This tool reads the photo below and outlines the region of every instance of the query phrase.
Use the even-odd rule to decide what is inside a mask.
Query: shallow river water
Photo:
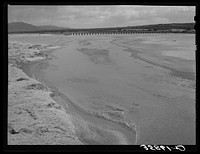
[[[195,35],[191,34],[133,34],[131,35],[105,35],[83,36],[35,35],[30,36],[26,35],[13,35],[10,40],[39,44],[43,43],[61,46],[61,48],[52,53],[53,60],[44,63],[40,63],[35,69],[40,70],[39,76],[55,87],[61,92],[70,98],[75,105],[88,112],[94,114],[98,114],[113,121],[122,121],[135,126],[137,131],[138,137],[137,144],[196,144],[195,135],[195,117],[196,113],[195,106],[195,90],[196,86],[195,71]]]

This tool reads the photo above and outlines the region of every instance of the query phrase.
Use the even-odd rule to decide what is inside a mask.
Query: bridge
[[[69,32],[65,33],[65,32],[62,34],[67,35],[80,35],[78,36],[87,35],[113,35],[128,34],[155,34],[159,33],[162,34],[160,33],[164,34],[171,33],[177,33],[175,32],[160,31],[152,31],[154,32],[148,31],[142,31],[138,32],[134,31],[136,32]]]

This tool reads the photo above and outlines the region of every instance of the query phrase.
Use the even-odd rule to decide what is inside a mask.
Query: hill
[[[13,23],[8,23],[8,32],[18,32],[25,31],[23,32],[37,31],[42,30],[42,28],[29,24],[22,22],[11,22]]]
[[[8,26],[8,33],[24,33],[28,32],[33,33],[44,32],[49,33],[47,32],[54,33],[75,32],[112,32],[132,31],[134,30],[147,31],[155,32],[160,31],[165,31],[188,32],[194,32],[194,29],[195,23],[178,23],[160,24],[148,25],[134,26],[118,27],[100,28],[96,28],[76,29],[63,27],[59,27],[51,25],[49,25],[37,26],[21,22],[16,22],[14,23],[9,23]]]
[[[22,22],[10,22],[12,23],[8,23],[8,31],[9,33],[12,32],[10,33],[15,32],[29,32],[38,31],[53,30],[68,29],[70,29],[65,27],[60,27],[51,25],[47,25],[37,26],[30,24]]]

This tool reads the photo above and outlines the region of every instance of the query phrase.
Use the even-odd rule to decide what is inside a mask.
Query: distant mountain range
[[[177,23],[161,24],[149,25],[133,26],[119,27],[101,28],[96,28],[78,29],[74,29],[66,27],[61,27],[50,25],[37,26],[30,24],[22,22],[11,22],[13,23],[8,23],[8,33],[32,32],[36,32],[48,30],[57,31],[62,30],[62,32],[67,31],[82,31],[80,30],[87,31],[112,31],[119,30],[117,31],[124,29],[122,30],[135,29],[144,29],[156,31],[160,30],[164,31],[163,30],[177,29],[192,30],[194,29],[195,23]]]
[[[37,26],[30,24],[22,22],[10,22],[12,23],[8,23],[8,32],[27,32],[36,31],[51,30],[67,29],[71,29],[66,27],[61,27],[50,25]]]

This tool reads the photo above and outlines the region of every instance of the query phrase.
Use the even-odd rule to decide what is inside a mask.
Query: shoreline
[[[28,62],[24,65],[26,69],[26,76],[17,76],[14,81],[14,85],[9,87],[9,90],[17,89],[20,93],[15,94],[12,100],[22,98],[17,102],[26,102],[23,104],[30,104],[28,101],[37,87],[33,87],[34,90],[27,89],[27,87],[21,89],[15,86],[17,84],[23,84],[24,80],[29,79],[29,81],[35,80],[39,81],[38,88],[43,85],[49,90],[49,96],[50,100],[63,109],[64,115],[70,115],[71,119],[65,118],[65,121],[73,123],[73,129],[81,144],[95,144],[99,145],[104,144],[126,144],[159,143],[171,143],[175,144],[184,143],[195,143],[194,139],[195,137],[194,115],[195,111],[194,106],[194,96],[195,82],[170,75],[171,71],[161,68],[154,67],[147,62],[137,59],[137,50],[130,54],[129,45],[127,41],[134,41],[135,39],[131,39],[121,38],[121,41],[127,44],[126,48],[122,48],[117,46],[113,46],[114,44],[105,44],[105,50],[107,47],[119,48],[120,52],[116,51],[116,55],[113,54],[113,59],[120,60],[118,64],[125,67],[129,60],[131,64],[135,64],[132,68],[127,67],[127,80],[122,76],[118,77],[129,87],[122,92],[112,88],[112,83],[119,85],[109,77],[108,81],[111,81],[111,87],[108,83],[108,91],[106,85],[98,88],[98,84],[78,84],[81,83],[101,83],[99,82],[92,82],[98,80],[83,80],[89,78],[82,73],[86,72],[84,60],[79,59],[79,54],[73,51],[86,46],[80,43],[81,39],[70,39],[72,43],[68,44],[70,38],[62,39],[58,37],[54,38],[61,41],[51,44],[52,39],[38,37],[32,41],[37,43],[36,48],[25,45],[25,49],[22,45],[12,45],[15,52],[9,52],[9,63],[15,57],[11,55],[18,54],[20,59],[24,62]],[[155,49],[155,57],[146,55],[145,49],[143,54],[139,55],[150,61],[155,59],[155,63],[171,66],[175,69],[180,68],[180,71],[189,70],[192,62],[188,61],[183,64],[179,59],[165,59],[162,54]],[[33,49],[43,49],[40,41],[49,42],[49,46],[44,44],[45,50],[54,45],[60,45],[60,50],[44,51],[40,50],[40,53],[31,54],[31,52],[35,53]],[[120,106],[108,104],[115,102],[115,97],[109,97],[115,95],[120,96],[121,94],[129,99],[134,103],[127,104],[116,97],[117,102]],[[93,45],[101,50],[96,44],[103,45],[104,41],[96,40],[90,44],[92,49]],[[11,131],[10,136],[18,136],[11,133],[23,132],[27,129],[15,129],[14,125],[14,131]],[[76,90],[80,88],[88,99],[82,98]],[[46,59],[42,60],[36,56],[42,56],[41,52],[47,53]],[[73,79],[74,82],[69,82],[63,85],[66,78]],[[18,111],[11,110],[10,114],[13,118]],[[43,100],[43,92],[37,89],[38,94],[42,96],[40,100]],[[23,38],[22,41],[33,42],[28,38]],[[48,60],[47,56],[53,56],[53,60]],[[130,82],[128,74],[132,71],[133,77],[130,76]],[[111,42],[105,41],[110,43],[116,38],[108,38]],[[74,69],[79,63],[84,65]],[[24,110],[31,113],[29,117],[34,114],[25,108]],[[21,93],[30,93],[27,96],[21,95]],[[122,55],[126,56],[121,59],[121,49],[123,51]],[[33,62],[30,62],[23,57],[27,57]],[[84,88],[90,88],[84,93]],[[88,72],[90,72],[90,65],[88,65]],[[106,92],[110,93],[110,90],[112,95],[107,95]],[[46,106],[55,106],[50,103]],[[40,99],[37,95],[35,101]],[[17,49],[22,49],[22,51],[17,52]],[[8,84],[13,84],[9,79]],[[12,118],[9,123],[14,123]],[[68,135],[68,131],[62,134]],[[31,136],[29,141],[34,140]],[[16,120],[15,124],[20,125]],[[91,65],[91,69],[96,68]],[[166,62],[162,63],[163,58]],[[120,42],[114,42],[121,45]],[[10,72],[10,63],[9,65],[9,74]],[[136,49],[140,47],[136,45]],[[136,58],[135,62],[132,58]],[[97,75],[97,79],[101,80]],[[84,81],[92,81],[90,82],[82,82]],[[135,55],[136,53],[136,57],[131,57]],[[94,93],[92,92],[94,86]],[[30,79],[27,75],[31,76]],[[126,53],[128,49],[129,53]]]
[[[39,64],[41,63],[48,62],[48,61],[50,57],[52,58],[50,54],[51,53],[56,51],[56,49],[51,49],[53,50],[41,51],[47,55],[46,58],[36,61],[32,61],[28,63],[23,63],[21,68],[20,69],[24,72],[31,78],[35,79],[43,84],[49,88],[55,94],[57,94],[53,97],[50,97],[54,100],[66,110],[64,111],[68,110],[72,110],[72,106],[74,111],[78,109],[74,109],[78,107],[77,106],[73,106],[74,104],[73,103],[66,95],[59,92],[57,88],[46,84],[44,81],[40,81],[43,79],[38,80],[38,77],[35,76],[38,76],[34,74],[34,66]],[[118,126],[118,130],[119,131],[114,130],[105,129],[107,132],[112,132],[113,135],[118,138],[119,142],[119,144],[128,144],[130,141],[130,139],[127,139],[127,136],[131,135],[127,132],[126,133],[126,138],[123,133],[120,132],[119,129],[123,129],[122,130],[125,128],[120,128],[120,126]],[[87,114],[89,113],[84,113],[84,111],[83,110],[79,108],[78,111],[79,109],[78,113],[82,115],[77,115],[80,116],[78,117],[83,119],[82,116],[86,116],[83,114]],[[113,125],[113,129],[114,128],[118,125],[117,124],[108,121],[109,124]],[[89,116],[93,116],[95,115],[89,114],[83,120],[88,122],[87,118],[89,118]],[[77,111],[74,114],[73,111],[70,113],[76,115],[77,113]],[[92,118],[93,122],[97,117]],[[96,127],[96,124],[93,123],[94,127]],[[103,120],[105,123],[105,119],[100,119]],[[66,107],[66,105],[71,107]],[[88,123],[91,123],[91,121],[89,120],[90,122]],[[136,134],[135,137],[136,139]],[[68,112],[70,111],[66,111]],[[101,128],[103,129],[105,128]],[[136,144],[136,141],[135,142]]]

